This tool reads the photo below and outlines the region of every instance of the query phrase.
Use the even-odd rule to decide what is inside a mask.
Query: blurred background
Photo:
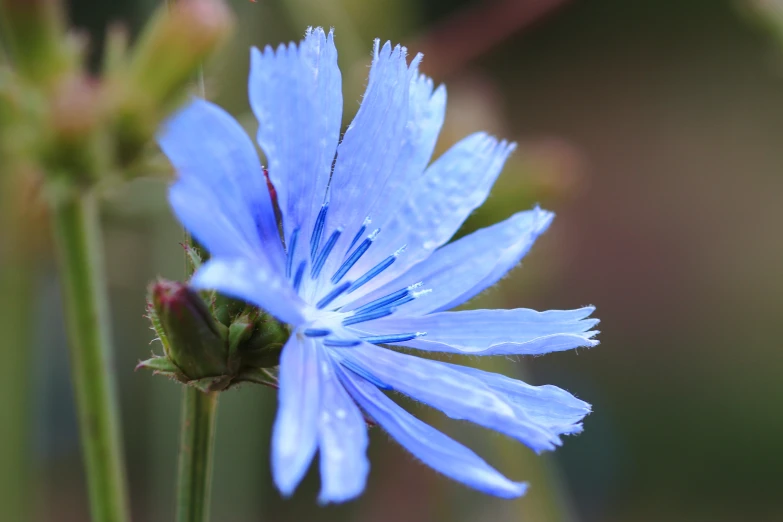
[[[249,47],[300,39],[309,24],[334,27],[343,75],[346,124],[359,106],[374,37],[393,40],[425,54],[423,70],[448,86],[449,104],[440,152],[470,132],[483,129],[521,143],[485,205],[470,218],[461,234],[492,223],[537,202],[559,216],[523,264],[497,287],[470,303],[470,307],[574,308],[593,303],[602,322],[599,348],[534,358],[460,361],[566,389],[595,405],[581,436],[568,438],[563,448],[542,458],[502,436],[449,420],[421,406],[406,404],[425,419],[469,445],[512,479],[532,482],[528,496],[512,501],[493,499],[442,478],[416,461],[376,428],[370,441],[372,469],[366,494],[345,506],[320,508],[314,503],[319,481],[313,470],[292,500],[282,500],[272,486],[267,454],[276,398],[271,390],[251,385],[223,394],[219,411],[212,520],[223,522],[324,520],[388,522],[397,521],[783,521],[783,352],[779,332],[783,300],[783,48],[760,14],[738,0],[229,0],[240,22],[232,42],[206,67],[206,95],[231,110],[255,133],[246,95]],[[164,522],[173,518],[180,385],[133,370],[137,361],[160,349],[143,316],[146,284],[159,275],[178,280],[183,274],[182,231],[167,209],[164,180],[140,180],[111,192],[104,202],[104,224],[125,438],[135,521]],[[36,521],[87,521],[87,508],[56,275],[52,262],[43,262],[34,289],[35,323],[31,370],[17,396],[28,403]],[[135,32],[159,2],[151,0],[71,0],[71,22],[89,32],[97,50],[108,22],[125,21]]]

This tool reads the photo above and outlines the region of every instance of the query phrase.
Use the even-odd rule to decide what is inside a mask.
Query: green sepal
[[[205,393],[225,390],[232,384],[232,377],[229,375],[222,375],[217,377],[210,377],[188,381],[187,384],[196,388]]]
[[[250,383],[259,384],[275,388],[279,387],[277,376],[273,371],[262,368],[247,367],[242,369],[234,381],[238,383],[246,382]]]
[[[155,372],[180,373],[179,369],[168,357],[162,356],[156,356],[149,359],[139,362],[134,370],[145,369],[153,370]]]

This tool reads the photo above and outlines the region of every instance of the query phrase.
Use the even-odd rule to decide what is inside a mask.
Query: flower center
[[[314,304],[316,311],[310,326],[302,331],[308,337],[323,337],[323,345],[338,347],[355,346],[364,342],[379,344],[402,342],[423,336],[426,332],[400,333],[367,336],[351,326],[392,315],[399,307],[431,291],[431,289],[420,290],[422,282],[411,285],[374,300],[346,313],[339,312],[340,307],[329,310],[329,306],[340,297],[352,293],[376,277],[393,264],[405,249],[404,245],[353,281],[343,281],[347,274],[370,248],[381,231],[377,228],[362,240],[371,221],[367,217],[348,247],[344,260],[328,280],[334,286]],[[341,226],[334,230],[322,247],[321,243],[326,224],[329,205],[327,201],[322,207],[316,219],[310,238],[309,255],[294,268],[296,254],[300,233],[298,228],[292,232],[288,245],[286,271],[298,293],[309,261],[311,281],[317,280],[343,231]],[[349,338],[342,338],[340,332],[350,333]]]

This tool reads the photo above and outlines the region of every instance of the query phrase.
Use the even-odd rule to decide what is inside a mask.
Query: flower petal
[[[160,146],[175,168],[180,180],[170,197],[178,216],[193,218],[182,222],[194,236],[212,237],[212,232],[203,230],[215,226],[207,223],[217,213],[226,222],[219,225],[231,236],[241,235],[245,242],[257,251],[264,250],[278,269],[282,269],[284,257],[276,220],[255,147],[250,139],[233,117],[216,105],[204,100],[196,99],[168,120],[158,139]],[[225,248],[225,242],[211,241],[204,246],[214,255],[220,255]],[[198,220],[193,217],[199,210],[187,209],[191,205],[199,209],[206,208],[207,203],[215,205]],[[221,252],[211,252],[214,245]],[[205,197],[210,192],[213,198]]]
[[[317,448],[321,385],[321,380],[319,367],[321,358],[316,343],[313,339],[293,334],[283,348],[279,370],[278,410],[272,433],[272,470],[274,481],[283,495],[288,496],[292,494],[308,469]]]
[[[504,397],[527,416],[556,435],[580,433],[582,429],[581,422],[585,416],[591,412],[591,406],[563,389],[551,385],[533,386],[519,380],[507,377],[497,373],[489,372],[466,366],[445,363],[462,373],[479,379],[497,393]]]
[[[282,321],[294,325],[300,324],[303,320],[303,310],[307,307],[283,276],[274,270],[266,257],[258,256],[253,258],[213,258],[201,266],[193,276],[191,283],[195,288],[216,290],[227,295],[247,301],[264,309]]]
[[[400,309],[406,316],[419,315],[450,309],[468,300],[495,283],[521,260],[530,249],[538,236],[546,230],[554,217],[553,213],[537,208],[532,210],[518,213],[504,221],[477,231],[437,250],[426,260],[413,267],[400,277],[350,304],[345,310],[351,309],[400,289],[419,282],[424,282],[423,288],[433,290]]]
[[[489,465],[471,450],[413,416],[396,404],[373,385],[349,371],[343,370],[340,374],[341,380],[354,398],[369,415],[377,422],[399,443],[425,464],[451,478],[477,490],[503,498],[515,498],[525,493],[528,484],[512,482]]]
[[[364,343],[359,346],[345,350],[335,351],[342,364],[355,369],[374,380],[438,409],[454,419],[467,420],[513,437],[536,451],[552,450],[562,442],[558,437],[537,424],[478,379],[462,373],[443,363],[412,356]]]
[[[399,46],[392,48],[389,41],[380,49],[380,41],[376,39],[367,88],[359,110],[339,145],[329,192],[329,211],[327,229],[328,234],[340,227],[344,230],[332,254],[324,268],[324,274],[331,277],[342,262],[353,239],[369,214],[370,207],[384,192],[387,181],[392,174],[403,146],[408,118],[408,103],[411,80],[416,77],[420,55],[414,58],[409,69],[406,59],[406,48]]]
[[[383,335],[396,332],[427,332],[423,336],[404,342],[392,343],[421,350],[478,355],[536,355],[582,347],[595,347],[599,342],[591,338],[599,333],[590,329],[600,321],[596,319],[584,319],[594,311],[595,307],[585,307],[577,310],[563,311],[554,310],[542,312],[523,308],[507,310],[474,310],[436,313],[417,317],[392,316],[357,325],[357,329],[372,335]]]
[[[369,469],[369,462],[366,455],[368,443],[367,426],[363,415],[346,391],[335,373],[334,363],[330,360],[328,355],[324,352],[321,364],[322,373],[321,410],[319,424],[320,467],[322,482],[322,486],[318,501],[322,503],[347,501],[359,495],[364,489]]]
[[[226,205],[217,193],[196,179],[184,179],[176,182],[170,187],[168,195],[169,202],[177,218],[196,240],[208,250],[212,256],[243,257],[252,257],[259,251],[257,238],[251,216],[244,207]]]
[[[418,180],[400,206],[393,210],[394,217],[383,226],[369,253],[355,267],[347,279],[352,279],[352,274],[360,275],[371,269],[382,259],[403,247],[406,248],[393,265],[354,294],[358,297],[392,280],[429,256],[452,237],[472,211],[483,203],[488,195],[507,158],[516,146],[504,141],[500,142],[484,133],[476,133],[460,141],[434,162]]]
[[[297,253],[297,261],[304,258],[315,218],[324,200],[339,138],[342,114],[341,74],[337,64],[337,56],[332,31],[327,36],[321,28],[309,29],[298,47],[292,43],[288,46],[282,45],[275,51],[269,46],[263,52],[253,47],[251,54],[251,68],[249,80],[249,95],[252,108],[259,122],[257,139],[267,158],[270,178],[276,190],[283,219],[286,242],[290,245],[291,233],[298,228],[302,230],[301,243]]]
[[[446,88],[442,84],[435,90],[432,78],[416,73],[410,83],[408,102],[408,120],[405,126],[402,144],[392,173],[387,180],[383,191],[373,203],[369,215],[372,221],[372,228],[379,228],[383,231],[387,222],[394,217],[405,199],[409,196],[412,189],[422,175],[430,161],[445,117],[446,103]]]

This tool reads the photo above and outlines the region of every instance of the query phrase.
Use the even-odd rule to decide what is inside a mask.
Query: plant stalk
[[[176,522],[206,522],[209,518],[210,508],[215,426],[218,398],[218,392],[204,393],[192,386],[185,386],[183,394],[178,475],[177,508]]]
[[[70,361],[90,503],[92,522],[126,522],[130,521],[125,469],[119,425],[117,393],[111,361],[110,327],[107,292],[103,268],[102,243],[100,235],[97,203],[93,192],[83,192],[62,199],[53,205],[52,214],[70,348]]]

